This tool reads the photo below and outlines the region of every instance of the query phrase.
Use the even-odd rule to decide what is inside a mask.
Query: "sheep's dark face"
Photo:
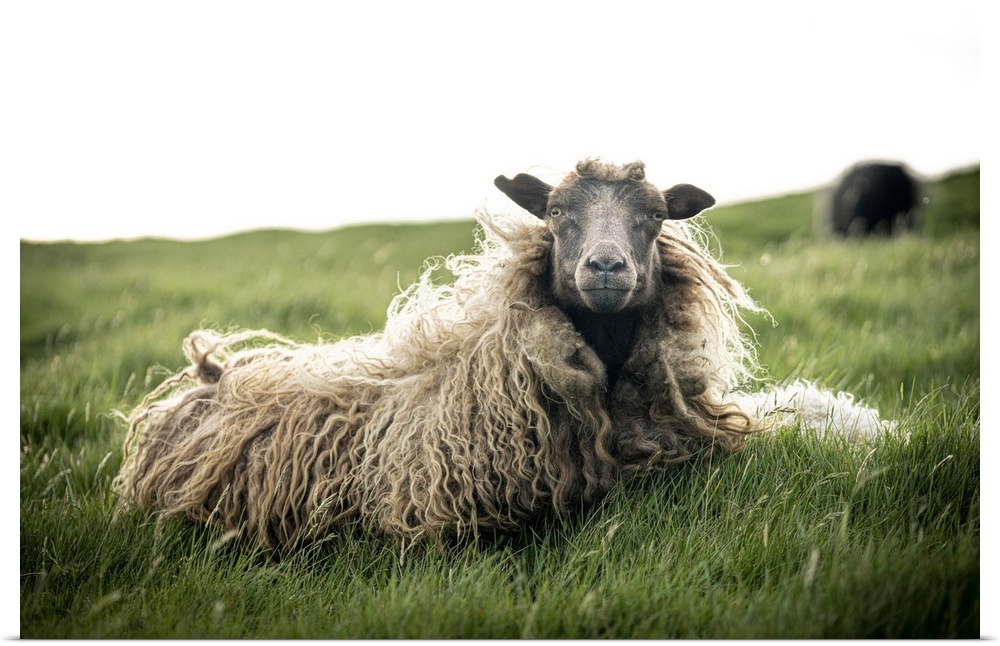
[[[658,257],[653,252],[660,225],[666,213],[666,202],[661,194],[637,182],[579,179],[561,185],[551,192],[547,204],[546,220],[554,235],[553,258],[553,291],[557,301],[567,308],[588,310],[598,313],[615,313],[634,307],[640,307],[653,297],[654,272],[658,267]]]
[[[529,175],[520,174],[510,180],[502,176],[494,180],[497,187],[526,210],[546,221],[554,236],[552,264],[552,289],[556,301],[566,310],[610,314],[640,309],[652,300],[658,287],[659,257],[655,250],[663,219],[688,219],[715,203],[714,199],[702,190],[690,185],[679,185],[662,192],[645,180],[641,163],[617,167],[582,161],[576,172],[554,188]]]

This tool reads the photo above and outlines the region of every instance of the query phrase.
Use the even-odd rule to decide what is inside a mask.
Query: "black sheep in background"
[[[858,237],[873,234],[892,235],[899,232],[913,230],[918,226],[917,209],[921,201],[921,190],[918,182],[907,168],[901,164],[889,162],[861,162],[848,169],[834,187],[829,201],[828,224],[834,234],[843,237]]]

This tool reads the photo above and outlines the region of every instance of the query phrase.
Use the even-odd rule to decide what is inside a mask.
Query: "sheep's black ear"
[[[715,199],[707,192],[695,186],[688,184],[678,184],[662,192],[667,204],[668,218],[675,220],[683,220],[694,216],[715,204]]]
[[[540,219],[546,218],[548,197],[553,187],[530,175],[524,174],[518,174],[512,180],[500,175],[494,181],[495,186],[504,193],[517,204]]]

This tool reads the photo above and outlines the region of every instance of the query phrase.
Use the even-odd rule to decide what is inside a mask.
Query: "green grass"
[[[306,341],[381,328],[389,299],[415,277],[426,256],[472,249],[472,222],[400,227],[367,225],[327,233],[257,232],[191,244],[150,240],[125,243],[21,245],[20,636],[40,638],[321,638],[656,637],[660,638],[977,637],[980,620],[979,170],[948,176],[933,185],[924,234],[887,241],[831,242],[814,239],[811,193],[719,207],[707,219],[725,250],[723,258],[774,318],[752,316],[762,362],[776,380],[805,377],[854,392],[899,421],[899,432],[862,447],[803,435],[792,429],[756,438],[743,452],[706,462],[695,462],[616,488],[601,505],[564,525],[550,520],[512,536],[485,537],[426,552],[399,553],[395,545],[350,529],[277,564],[215,530],[131,513],[115,518],[111,481],[120,463],[123,424],[114,411],[127,411],[167,373],[184,365],[179,342],[194,326],[266,327]]]

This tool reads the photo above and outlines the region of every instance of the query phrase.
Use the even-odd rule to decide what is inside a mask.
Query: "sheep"
[[[759,373],[752,346],[741,329],[742,312],[761,309],[708,252],[691,218],[715,204],[709,193],[684,183],[661,192],[647,181],[641,161],[620,166],[586,159],[555,188],[528,174],[496,178],[494,185],[535,218],[494,218],[481,212],[480,252],[448,258],[446,265],[455,275],[454,284],[434,284],[430,266],[418,281],[391,302],[383,332],[305,345],[264,330],[225,334],[199,329],[186,338],[183,351],[191,364],[152,391],[130,416],[121,469],[115,481],[121,508],[137,507],[224,527],[279,554],[334,532],[349,518],[373,532],[410,544],[490,531],[517,531],[545,514],[565,518],[600,500],[619,482],[648,469],[660,469],[698,455],[734,451],[766,423],[766,395],[739,394]]]
[[[891,162],[861,162],[848,169],[836,183],[829,194],[829,202],[826,208],[827,228],[839,237],[860,237],[874,234],[887,235],[916,229],[919,223],[918,208],[921,202],[921,187],[911,172],[902,164]]]

